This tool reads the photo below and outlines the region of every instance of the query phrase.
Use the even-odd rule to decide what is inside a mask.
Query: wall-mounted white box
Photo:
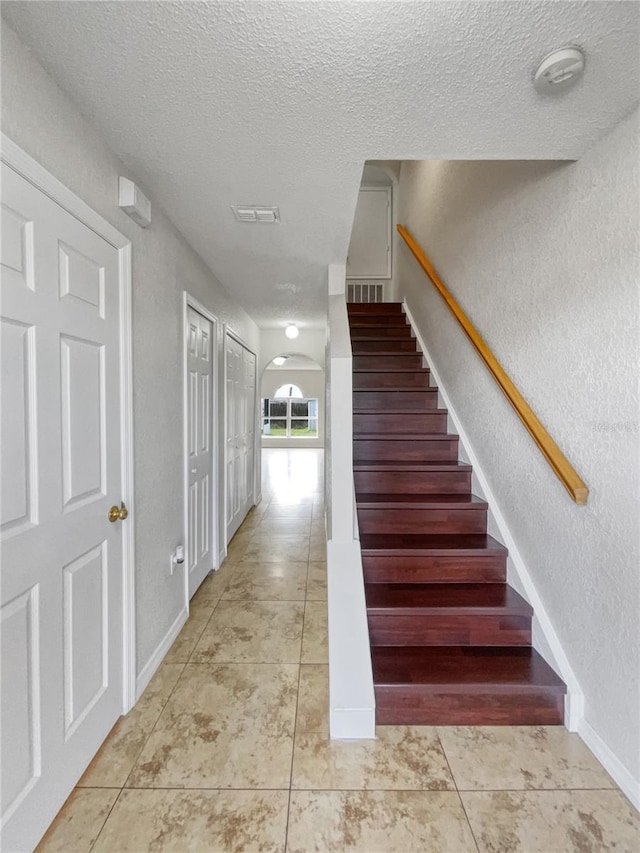
[[[144,228],[148,226],[151,222],[151,206],[150,202],[133,181],[119,175],[119,206],[139,225]]]

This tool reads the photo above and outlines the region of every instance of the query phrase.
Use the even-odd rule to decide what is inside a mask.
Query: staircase
[[[353,357],[353,445],[354,475],[376,699],[377,724],[471,725],[562,724],[566,686],[531,646],[532,607],[506,583],[506,548],[487,534],[487,503],[471,493],[471,466],[458,461],[458,437],[447,433],[447,410],[438,408],[438,396],[400,303],[349,303],[348,308]]]

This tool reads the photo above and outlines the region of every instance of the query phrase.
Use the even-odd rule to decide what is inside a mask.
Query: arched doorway
[[[324,399],[325,383],[324,372],[319,364],[306,355],[288,352],[283,353],[268,364],[263,374],[261,384],[261,428],[263,448],[272,447],[322,447],[324,442]]]

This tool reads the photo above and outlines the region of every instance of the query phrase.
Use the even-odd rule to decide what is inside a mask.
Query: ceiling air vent
[[[231,207],[237,221],[244,223],[259,223],[274,224],[280,222],[280,216],[278,207],[255,206],[245,205],[240,205]]]

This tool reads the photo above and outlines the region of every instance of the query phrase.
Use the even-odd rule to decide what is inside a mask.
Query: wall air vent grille
[[[253,223],[274,224],[280,222],[280,216],[278,207],[257,206],[245,205],[240,205],[231,207],[237,221],[244,223]]]

